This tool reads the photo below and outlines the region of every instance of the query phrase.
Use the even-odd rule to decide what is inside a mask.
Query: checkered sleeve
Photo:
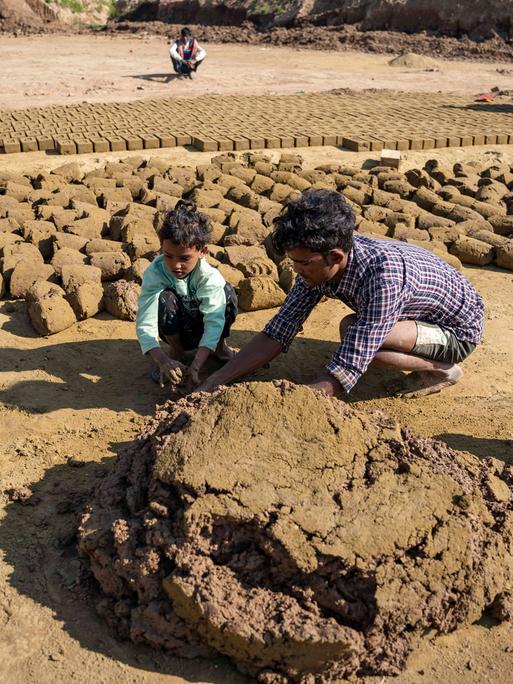
[[[294,285],[287,296],[284,303],[277,314],[268,322],[263,331],[266,334],[283,345],[283,352],[287,351],[293,339],[300,329],[302,325],[321,298],[322,294],[317,287],[310,288],[306,286],[302,278],[298,276]]]
[[[326,370],[338,380],[346,391],[350,391],[367,368],[388,334],[400,317],[403,306],[404,292],[404,274],[399,264],[386,265],[380,264],[371,269],[364,279],[365,285],[358,295],[357,319],[349,327],[342,343],[335,352]]]

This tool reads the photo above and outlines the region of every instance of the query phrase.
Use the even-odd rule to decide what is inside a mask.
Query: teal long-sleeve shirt
[[[136,323],[136,332],[143,354],[159,346],[158,335],[158,302],[160,293],[166,289],[171,289],[181,300],[185,308],[198,308],[203,316],[204,331],[199,345],[215,351],[225,325],[226,296],[224,291],[225,281],[219,271],[208,264],[205,259],[200,259],[192,272],[182,279],[175,278],[166,267],[163,255],[158,255],[144,273],[141,291],[138,301],[138,309]]]

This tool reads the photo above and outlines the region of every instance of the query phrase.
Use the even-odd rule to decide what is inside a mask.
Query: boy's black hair
[[[204,214],[198,212],[195,203],[179,200],[174,209],[167,212],[164,218],[159,234],[161,245],[164,240],[169,240],[175,244],[194,248],[201,250],[211,241],[212,229],[210,218]]]
[[[351,208],[340,193],[324,189],[304,191],[299,198],[290,201],[279,216],[274,219],[274,231],[272,235],[272,242],[277,252],[282,254],[291,249],[300,247],[324,254],[337,247],[348,254],[353,244],[353,233],[355,226],[355,216]]]
[[[184,27],[183,29],[182,27],[180,34],[182,38],[187,36],[192,37],[192,33],[190,29],[186,27]]]

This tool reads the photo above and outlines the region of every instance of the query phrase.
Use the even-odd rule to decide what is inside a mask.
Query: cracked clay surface
[[[86,555],[103,594],[97,610],[122,637],[160,647],[187,658],[220,653],[229,656],[242,671],[267,684],[329,682],[352,675],[399,673],[421,636],[430,631],[445,633],[478,620],[487,609],[499,620],[513,619],[513,468],[494,459],[482,460],[453,451],[439,442],[416,437],[382,414],[357,412],[341,402],[316,395],[306,387],[283,383],[251,382],[166,403],[101,484],[83,516],[79,535],[81,552]]]

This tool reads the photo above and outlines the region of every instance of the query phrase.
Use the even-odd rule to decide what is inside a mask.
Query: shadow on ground
[[[208,682],[212,684],[243,684],[247,682],[225,659],[205,660],[190,660],[173,657],[167,653],[141,645],[117,639],[96,613],[94,605],[100,597],[97,586],[88,569],[88,565],[78,554],[76,548],[76,533],[79,517],[99,479],[103,478],[117,458],[113,457],[94,463],[86,463],[80,468],[58,465],[48,470],[42,480],[31,486],[34,505],[24,505],[14,502],[7,505],[4,518],[0,525],[0,548],[3,552],[5,563],[14,568],[8,582],[19,594],[51,609],[56,620],[62,621],[64,630],[85,649],[141,670],[182,677],[188,682]],[[118,453],[122,452],[124,444],[112,444],[111,449]]]
[[[513,104],[503,103],[484,103],[474,102],[474,103],[463,105],[444,105],[445,108],[449,109],[468,110],[491,113],[512,114],[513,112]]]
[[[89,408],[108,408],[115,411],[130,410],[145,415],[153,411],[154,403],[161,403],[167,396],[150,378],[151,362],[142,356],[137,341],[128,339],[101,339],[59,342],[50,338],[44,345],[30,349],[3,347],[0,356],[0,372],[19,373],[20,379],[4,389],[1,401],[7,405],[20,407],[31,413],[46,413],[64,408],[84,409]],[[288,353],[280,355],[270,366],[255,373],[249,379],[262,380],[287,379],[297,383],[309,383],[325,372],[324,368],[336,348],[336,343],[306,338],[299,335],[293,343]],[[388,396],[383,382],[384,373],[371,369],[359,382],[357,388],[347,399],[352,403]],[[238,349],[243,346],[253,337],[254,331],[231,331],[230,344]],[[218,368],[213,362],[208,370],[212,372]],[[30,373],[31,378],[23,377]]]
[[[513,439],[498,439],[484,438],[461,434],[443,433],[445,434],[434,435],[433,438],[444,442],[451,448],[456,450],[469,452],[479,458],[483,459],[492,457],[508,464],[513,464]]]
[[[171,82],[175,80],[181,80],[181,75],[174,73],[158,73],[146,74],[130,75],[126,77],[131,78],[142,80],[166,84]]]

